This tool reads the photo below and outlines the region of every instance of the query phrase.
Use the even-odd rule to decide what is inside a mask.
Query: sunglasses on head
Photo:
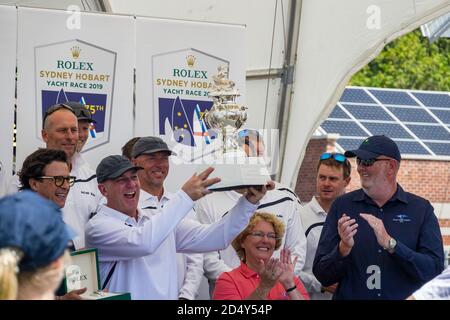
[[[64,104],[61,103],[61,104],[54,105],[47,109],[44,115],[42,123],[45,124],[45,119],[53,113],[61,109],[65,109],[70,111],[75,114],[74,110],[68,105]]]
[[[332,158],[338,162],[340,163],[344,163],[346,161],[346,157],[343,154],[339,153],[324,153],[320,156],[320,160],[326,160]]]
[[[357,164],[360,165],[368,167],[373,165],[376,161],[388,161],[391,159],[377,159],[375,158],[363,160],[364,159],[357,158]]]

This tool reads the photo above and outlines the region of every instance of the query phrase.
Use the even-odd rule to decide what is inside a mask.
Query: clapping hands
[[[274,258],[270,258],[268,262],[266,263],[262,260],[259,261],[258,269],[258,273],[261,279],[261,285],[266,288],[271,288],[279,281],[285,288],[289,288],[295,285],[294,278],[294,268],[298,257],[295,257],[294,261],[291,260],[291,254],[289,249],[282,249],[280,253],[280,259]]]

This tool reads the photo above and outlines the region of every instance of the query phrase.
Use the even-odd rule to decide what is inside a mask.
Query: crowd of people
[[[365,139],[357,149],[339,153],[323,153],[317,161],[316,192],[311,201],[303,205],[293,191],[271,180],[264,185],[212,193],[209,187],[220,181],[212,167],[191,176],[179,190],[166,190],[164,183],[169,173],[169,157],[176,155],[160,137],[134,137],[122,147],[122,154],[106,156],[92,169],[81,153],[88,138],[89,126],[95,121],[87,108],[80,103],[68,102],[51,106],[43,116],[42,137],[47,147],[36,150],[27,157],[16,175],[10,179],[0,169],[0,295],[0,299],[83,299],[86,288],[65,292],[61,284],[65,268],[70,260],[70,252],[87,248],[97,248],[101,289],[110,292],[127,292],[135,300],[196,299],[204,275],[208,280],[211,299],[226,300],[427,299],[450,299],[449,269],[444,270],[444,250],[439,225],[432,206],[427,200],[404,190],[397,181],[402,156],[395,142],[386,136],[373,136]],[[264,142],[258,131],[246,129],[238,135],[238,144],[249,158],[265,156]],[[361,182],[361,189],[346,193],[351,177],[350,157],[355,157]]]

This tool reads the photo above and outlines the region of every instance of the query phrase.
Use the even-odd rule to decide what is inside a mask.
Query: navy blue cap
[[[103,159],[99,164],[96,169],[97,181],[98,183],[102,183],[107,180],[114,179],[119,177],[126,172],[130,170],[139,170],[144,168],[138,166],[134,166],[126,156],[120,155],[112,155]]]
[[[72,235],[62,219],[61,209],[53,202],[40,196],[38,193],[26,190],[14,194],[0,199],[0,248],[11,247],[15,247],[21,250],[24,255],[19,264],[20,271],[31,271],[48,265],[62,255],[67,247]]]
[[[350,150],[345,152],[345,157],[357,157],[364,160],[372,159],[382,155],[395,159],[400,162],[401,158],[400,152],[396,143],[391,139],[383,135],[376,135],[368,138],[363,141],[357,150]]]

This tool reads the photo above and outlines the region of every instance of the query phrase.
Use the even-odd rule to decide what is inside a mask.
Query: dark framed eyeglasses
[[[348,159],[343,154],[339,153],[323,153],[320,157],[320,161],[326,160],[332,158],[338,162],[341,163],[346,163],[344,162]]]
[[[265,233],[261,231],[253,231],[255,232],[251,232],[248,234],[256,238],[263,239],[266,235],[268,239],[272,240],[276,240],[280,239],[277,235],[277,234],[273,232]]]
[[[35,178],[40,180],[49,179],[53,180],[55,185],[58,187],[62,187],[63,186],[65,181],[67,181],[67,182],[71,188],[74,185],[76,177],[72,176],[40,176],[40,177]]]
[[[375,162],[380,161],[388,161],[392,159],[380,159],[374,158],[365,160],[358,158],[356,160],[358,165],[361,165],[367,167],[372,166]]]
[[[68,105],[62,103],[51,106],[47,109],[44,115],[42,123],[42,124],[44,128],[45,121],[48,116],[57,111],[63,109],[65,109],[71,112],[75,115],[75,113],[73,109]]]

